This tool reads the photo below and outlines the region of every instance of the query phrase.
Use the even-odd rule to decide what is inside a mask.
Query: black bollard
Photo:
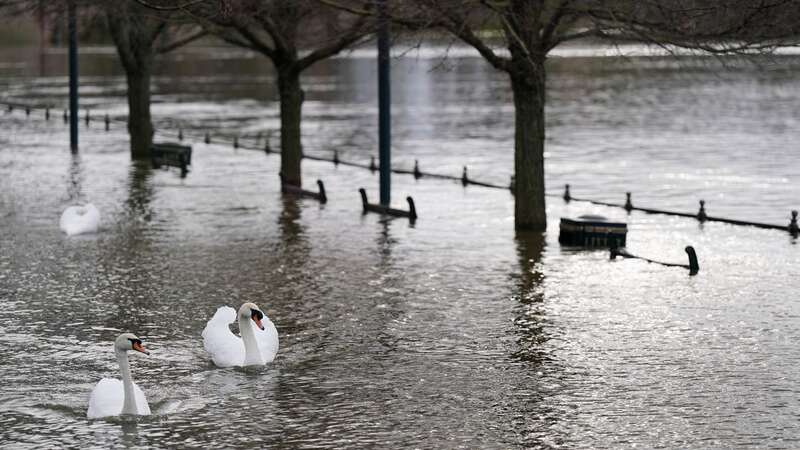
[[[30,115],[31,110],[30,107],[27,106],[26,105],[25,110],[26,117],[29,117]]]
[[[265,143],[264,150],[266,154],[270,154],[271,152],[271,150],[269,141],[269,137],[267,137],[265,141]]]
[[[317,183],[319,190],[319,199],[320,203],[324,203],[323,204],[327,202],[327,197],[324,185],[322,181],[318,179]]]
[[[700,205],[700,208],[698,212],[696,217],[700,222],[704,222],[706,221],[708,217],[704,207],[705,203],[704,199],[699,201]]]
[[[178,135],[178,140],[181,141],[184,139],[184,136],[181,128],[179,128]]]
[[[798,237],[798,234],[800,234],[800,227],[798,227],[798,222],[797,220],[798,212],[797,210],[793,210],[792,212],[791,210],[791,219],[788,228],[789,233],[794,237]]]
[[[63,113],[63,120],[65,124],[68,123],[68,113],[66,109],[65,109]]]
[[[234,149],[238,149],[239,147],[238,136],[235,136],[233,140],[233,147]]]
[[[211,140],[210,134],[207,132],[206,132],[204,140],[205,144],[210,144]]]
[[[374,172],[378,169],[377,168],[375,161],[375,157],[373,156],[372,156],[371,157],[369,168],[372,172]]]
[[[565,189],[563,197],[564,201],[568,203],[570,202],[572,198],[570,192],[570,186],[569,184],[565,184]]]
[[[110,118],[108,114],[105,114],[104,118],[105,126],[105,131],[109,131],[110,127]]]
[[[45,110],[45,120],[49,121],[50,117],[50,111],[48,106]]]
[[[467,166],[464,166],[463,168],[461,180],[463,186],[467,186],[469,184],[469,180],[467,174]]]
[[[407,196],[407,201],[409,205],[409,219],[413,222],[418,218],[413,198],[411,196]]]
[[[413,173],[415,179],[418,179],[422,177],[423,176],[419,168],[418,160],[415,159]]]
[[[90,123],[90,113],[88,109],[86,110],[85,121],[87,127],[88,127]]]
[[[624,206],[624,210],[625,209],[629,212],[634,209],[633,208],[633,207],[631,199],[631,192],[626,192],[626,201]]]
[[[688,246],[684,248],[688,255],[689,261],[689,275],[692,276],[696,275],[699,271],[699,265],[696,253],[692,246]]]
[[[339,162],[340,162],[339,157],[338,150],[334,150],[333,160],[332,160],[334,164],[338,166]]]

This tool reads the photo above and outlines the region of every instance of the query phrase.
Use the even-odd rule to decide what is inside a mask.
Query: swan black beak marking
[[[262,331],[266,329],[265,328],[261,322],[261,320],[264,316],[262,312],[254,309],[251,314],[251,318]]]

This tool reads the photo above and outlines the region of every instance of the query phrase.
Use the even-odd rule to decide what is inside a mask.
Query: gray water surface
[[[413,194],[421,217],[416,224],[360,213],[359,186],[377,196],[377,176],[365,170],[305,160],[304,181],[325,180],[330,203],[282,198],[277,181],[278,156],[201,142],[206,129],[221,137],[276,132],[278,117],[273,78],[266,62],[252,54],[192,49],[163,62],[155,82],[155,121],[167,133],[179,125],[195,140],[192,171],[184,180],[175,173],[130,164],[124,125],[104,133],[101,123],[81,124],[81,155],[68,154],[68,131],[57,113],[48,123],[38,114],[0,113],[0,444],[11,447],[226,447],[619,448],[795,448],[800,446],[800,373],[799,246],[786,233],[623,211],[549,198],[549,229],[545,235],[513,231],[513,199],[508,192],[399,175],[393,177],[395,203]],[[736,65],[722,70],[712,61],[684,58],[560,58],[552,62],[548,96],[547,182],[553,193],[570,182],[574,195],[621,202],[627,190],[644,206],[694,211],[703,197],[711,214],[783,224],[798,203],[796,142],[800,82],[795,75],[800,59],[785,56],[770,66]],[[506,79],[475,56],[447,60],[408,57],[394,60],[394,162],[405,168],[418,159],[425,170],[458,174],[465,164],[474,178],[506,184],[512,168],[513,116]],[[375,63],[352,56],[320,64],[306,76],[303,132],[306,152],[366,162],[376,147]],[[253,370],[217,369],[203,350],[200,333],[217,306],[256,301],[279,328],[281,347],[275,363]],[[607,252],[566,249],[557,243],[558,217],[600,213],[629,223],[628,248],[635,254],[684,263],[683,246],[694,245],[700,257],[700,275],[634,260],[609,261]],[[147,394],[153,416],[87,421],[87,396],[100,377],[120,377],[110,346],[121,330],[139,334],[153,354],[131,356],[133,377]],[[63,53],[49,54],[43,68],[27,53],[4,52],[0,75],[4,98],[64,105]],[[103,49],[83,55],[83,102],[99,115],[125,113],[124,83],[112,53]],[[58,217],[67,205],[93,201],[102,213],[102,230],[96,235],[65,237],[58,229]]]

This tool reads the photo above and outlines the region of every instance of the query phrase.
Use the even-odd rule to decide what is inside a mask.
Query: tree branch
[[[160,54],[164,54],[172,51],[178,48],[188,44],[209,34],[207,30],[202,29],[198,31],[185,37],[164,45],[160,46],[155,51]]]

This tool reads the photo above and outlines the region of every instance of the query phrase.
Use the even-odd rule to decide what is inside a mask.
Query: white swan
[[[86,233],[93,233],[97,231],[100,223],[100,215],[99,211],[91,202],[83,206],[71,206],[65,209],[60,218],[60,229],[68,235],[74,235]]]
[[[122,380],[106,378],[101,379],[95,387],[90,396],[87,417],[92,419],[123,414],[147,415],[151,413],[147,400],[143,392],[132,380],[127,352],[133,350],[150,355],[148,351],[142,346],[142,341],[132,333],[123,333],[115,341],[114,348],[122,375]]]
[[[277,330],[268,317],[253,303],[245,303],[239,308],[238,315],[233,308],[226,306],[220,307],[208,322],[202,333],[204,349],[209,352],[214,363],[220,367],[263,365],[274,360],[279,346]],[[229,324],[237,320],[237,315],[240,332],[242,337],[238,337],[231,332]]]

